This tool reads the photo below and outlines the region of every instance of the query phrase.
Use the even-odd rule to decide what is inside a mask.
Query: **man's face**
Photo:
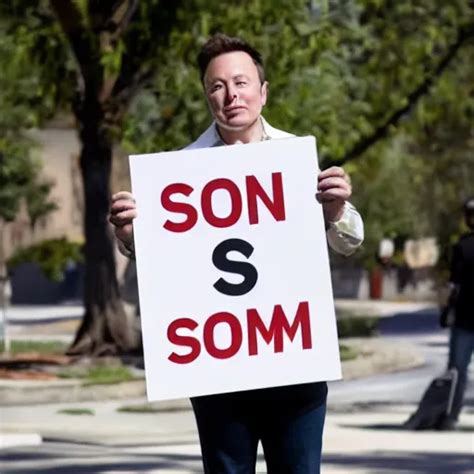
[[[261,84],[256,66],[250,56],[244,52],[238,51],[223,54],[212,59],[207,68],[204,77],[204,87],[207,100],[212,114],[219,126],[225,129],[238,131],[247,129],[257,120],[266,101],[267,95],[267,83]]]

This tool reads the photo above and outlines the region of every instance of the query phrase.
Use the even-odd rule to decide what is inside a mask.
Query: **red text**
[[[205,350],[211,357],[218,359],[227,359],[236,355],[242,346],[244,335],[244,330],[238,318],[230,312],[219,312],[212,315],[203,323],[203,344],[202,344],[194,333],[199,325],[196,321],[190,318],[180,318],[175,320],[169,325],[167,333],[169,341],[173,344],[187,349],[185,353],[172,352],[168,358],[172,362],[179,364],[187,364],[193,362],[200,356],[203,345]],[[258,355],[259,348],[259,339],[268,345],[273,344],[274,353],[284,352],[284,345],[285,335],[293,344],[298,332],[301,333],[301,346],[304,350],[312,348],[311,328],[309,306],[308,302],[300,302],[292,322],[289,321],[281,305],[275,305],[270,323],[267,327],[256,309],[248,309],[246,315],[246,335],[248,343],[248,350],[249,356]],[[218,347],[215,342],[214,332],[216,327],[222,323],[230,329],[230,342],[227,347]],[[187,330],[187,335],[177,334],[182,329]]]
[[[230,227],[239,221],[244,208],[242,194],[245,195],[249,222],[251,225],[259,223],[258,200],[260,200],[276,221],[285,221],[285,210],[282,173],[272,173],[272,199],[266,192],[255,176],[245,176],[245,193],[242,193],[238,186],[231,179],[223,178],[211,180],[202,188],[200,201],[202,215],[205,221],[213,227],[222,228]],[[161,203],[164,209],[172,213],[182,214],[184,219],[177,222],[167,219],[163,226],[167,230],[171,232],[185,232],[193,228],[198,219],[198,211],[191,203],[174,201],[173,197],[177,195],[190,196],[195,189],[186,183],[173,183],[164,188],[161,195]],[[225,191],[229,196],[231,204],[228,216],[217,216],[213,208],[213,195],[218,190]]]

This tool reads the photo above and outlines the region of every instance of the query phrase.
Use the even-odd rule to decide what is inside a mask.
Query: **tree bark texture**
[[[74,341],[66,353],[71,354],[85,354],[99,356],[128,352],[133,348],[134,336],[122,304],[116,274],[114,251],[114,244],[108,220],[110,200],[110,180],[112,157],[112,142],[104,126],[103,115],[100,106],[82,110],[80,134],[82,145],[80,161],[82,179],[84,188],[85,218],[84,222],[85,238],[85,273],[84,296],[85,314]]]

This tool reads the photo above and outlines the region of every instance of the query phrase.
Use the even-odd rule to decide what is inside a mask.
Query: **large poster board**
[[[265,141],[260,143],[130,156],[132,191],[137,203],[138,216],[134,224],[134,232],[145,360],[147,395],[150,400],[162,400],[259,388],[338,379],[341,375],[325,228],[321,206],[315,199],[318,166],[314,136]]]

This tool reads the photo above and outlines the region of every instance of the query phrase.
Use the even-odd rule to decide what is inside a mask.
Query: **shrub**
[[[349,316],[345,317],[337,318],[337,326],[339,338],[358,337],[371,337],[377,334],[378,317],[370,316]]]
[[[73,263],[83,262],[82,247],[81,243],[69,241],[65,238],[54,239],[46,240],[40,243],[18,250],[14,254],[8,261],[8,266],[11,268],[22,263],[31,262],[36,263],[44,273],[46,277],[53,281],[61,281],[64,277],[64,272],[68,264]]]

